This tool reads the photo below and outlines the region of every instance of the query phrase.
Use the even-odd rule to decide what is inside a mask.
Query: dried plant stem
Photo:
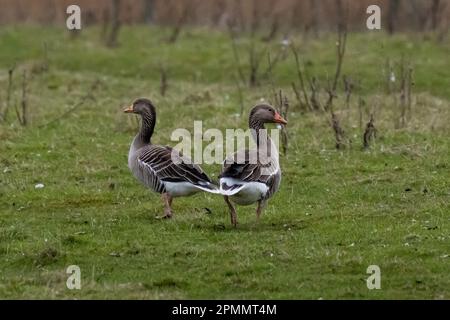
[[[337,150],[339,150],[344,149],[346,145],[345,140],[345,133],[340,124],[339,120],[337,116],[334,112],[331,112],[331,123],[335,136],[335,146]]]
[[[311,112],[312,110],[311,106],[308,100],[308,96],[306,90],[304,78],[302,69],[300,68],[300,64],[299,60],[298,53],[295,47],[292,44],[291,48],[295,58],[296,63],[297,73],[299,79],[301,90],[303,94],[305,104],[307,109],[309,109]],[[300,103],[302,102],[300,101],[299,101]]]
[[[319,110],[324,111],[323,107],[322,106],[318,97],[317,91],[318,91],[317,83],[317,79],[314,77],[310,78],[312,79],[308,79],[309,85],[311,90],[310,103],[311,106],[313,110]]]
[[[358,100],[358,106],[359,122],[359,126],[360,130],[362,130],[363,108],[365,105],[365,103],[364,99],[360,96]]]
[[[284,118],[284,119],[288,120],[289,106],[288,99],[283,94],[281,90],[279,90],[278,94],[275,94],[275,104],[277,108],[281,114]],[[287,131],[286,126],[282,125],[281,126],[281,145],[283,152],[284,155],[286,155],[288,150],[289,140],[288,132]]]
[[[6,120],[11,103],[11,100],[13,88],[13,75],[15,70],[15,66],[12,66],[8,71],[8,84],[7,88],[6,105],[3,111],[0,115],[2,117],[0,117],[2,121],[6,121]]]
[[[268,42],[272,41],[275,37],[278,31],[279,27],[279,23],[277,17],[275,17],[272,23],[271,28],[269,34],[261,39],[264,42]]]
[[[282,142],[283,154],[287,155],[289,143],[289,137],[286,126],[285,125],[281,125]],[[289,105],[287,97],[284,97],[282,105],[281,113],[284,118],[284,119],[288,120]]]
[[[301,108],[305,105],[304,104],[301,97],[300,92],[299,92],[295,82],[293,81],[291,84],[293,91],[298,102],[299,107]]]
[[[22,79],[22,99],[21,103],[22,111],[22,115],[21,120],[19,116],[19,120],[22,126],[27,126],[28,122],[29,122],[28,115],[28,110],[27,91],[27,77],[25,69],[23,72]]]
[[[370,147],[370,143],[375,139],[377,134],[377,129],[375,128],[374,121],[373,113],[370,117],[370,121],[366,124],[366,128],[363,137],[363,148],[366,149]]]
[[[106,45],[109,47],[116,47],[118,44],[117,40],[119,32],[121,25],[120,16],[119,18],[120,12],[120,8],[121,0],[112,0],[112,12],[111,16],[112,20],[112,24],[110,32],[107,39]]]
[[[337,59],[336,68],[332,84],[329,83],[327,93],[328,91],[328,99],[325,105],[325,110],[332,110],[332,106],[333,100],[336,96],[336,92],[337,86],[341,71],[345,53],[346,48],[347,32],[345,25],[339,26],[338,37],[338,41],[336,46],[337,48]]]
[[[343,79],[344,83],[344,87],[346,99],[346,107],[349,111],[350,107],[350,101],[351,97],[354,87],[352,80],[352,79],[344,75]]]
[[[174,43],[176,42],[187,19],[189,14],[189,8],[188,4],[186,4],[183,9],[183,11],[177,21],[171,35],[170,36],[167,40],[168,43]]]
[[[413,69],[410,65],[410,67],[408,67],[407,80],[407,92],[406,101],[408,112],[408,117],[410,118],[412,114],[412,88],[414,84],[413,75]]]

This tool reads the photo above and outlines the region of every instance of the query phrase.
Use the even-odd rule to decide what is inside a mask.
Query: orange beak
[[[131,105],[123,109],[123,112],[126,113],[133,113],[134,111],[133,105]]]
[[[275,123],[278,123],[286,125],[287,123],[287,121],[277,112],[276,111],[274,118]]]

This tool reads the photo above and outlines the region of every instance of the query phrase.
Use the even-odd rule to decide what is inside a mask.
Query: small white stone
[[[290,40],[288,38],[284,38],[281,42],[281,45],[284,46],[289,46],[290,44]]]
[[[35,189],[40,189],[44,188],[44,184],[40,183],[39,183],[35,185]]]
[[[390,80],[391,82],[395,82],[396,80],[396,78],[394,72],[391,72],[390,76]]]

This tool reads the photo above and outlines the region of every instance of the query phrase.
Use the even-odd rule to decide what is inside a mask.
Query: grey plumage
[[[156,120],[156,113],[153,104],[147,99],[138,99],[129,107],[123,112],[139,114],[142,119],[141,128],[139,132],[135,137],[131,145],[128,158],[128,166],[135,177],[143,184],[154,192],[162,194],[165,204],[165,217],[172,217],[171,206],[172,198],[180,196],[188,196],[200,191],[205,191],[215,193],[219,193],[218,189],[198,165],[192,163],[190,159],[184,156],[178,151],[167,146],[154,145],[151,142]]]
[[[258,219],[267,200],[275,194],[279,188],[281,180],[281,171],[278,159],[278,151],[268,135],[264,127],[264,123],[275,123],[288,124],[274,108],[269,105],[263,104],[254,107],[251,111],[249,117],[249,127],[252,131],[252,134],[257,146],[255,150],[242,150],[235,153],[225,159],[220,176],[220,189],[230,210],[232,224],[236,226],[237,222],[236,211],[231,201],[238,204],[246,205],[258,202],[257,215]]]

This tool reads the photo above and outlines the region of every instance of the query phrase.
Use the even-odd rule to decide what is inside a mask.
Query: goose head
[[[279,112],[275,110],[275,108],[270,105],[266,104],[261,104],[254,107],[253,108],[250,113],[249,119],[250,123],[254,122],[265,123],[275,123],[287,125],[287,121],[281,116]]]
[[[151,101],[149,99],[143,98],[139,98],[133,102],[133,104],[127,107],[123,110],[126,113],[131,113],[138,114],[142,116],[149,114],[154,115],[155,113],[155,108]]]
[[[155,107],[149,99],[142,98],[135,100],[133,104],[123,110],[126,113],[132,113],[140,115],[142,120],[141,125],[140,133],[138,135],[138,143],[141,145],[150,143],[151,136],[153,135],[156,119],[156,114]]]

